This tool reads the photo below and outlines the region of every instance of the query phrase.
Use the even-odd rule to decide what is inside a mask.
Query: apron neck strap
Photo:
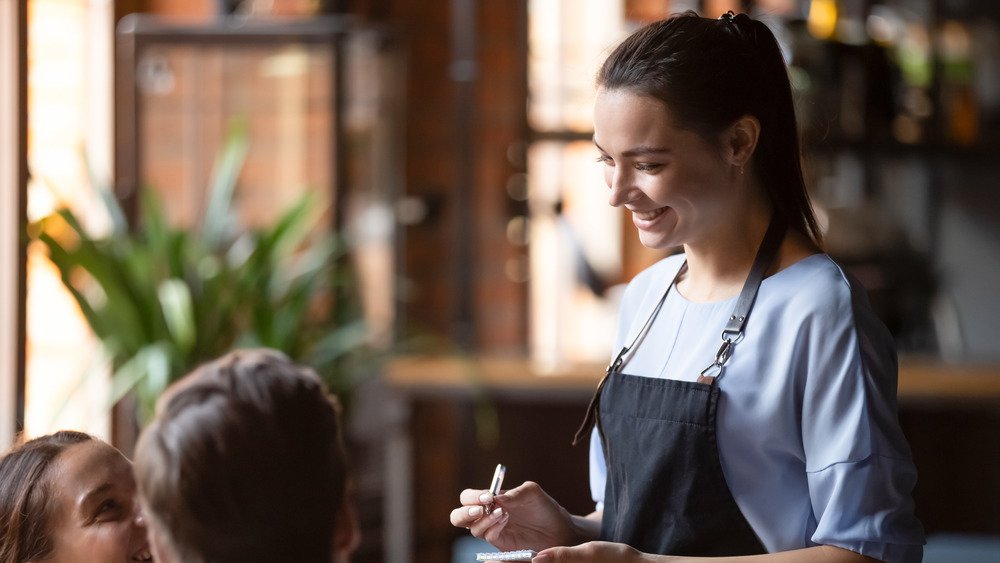
[[[675,285],[678,279],[687,270],[687,264],[685,260],[681,265],[643,325],[637,332],[629,343],[621,348],[615,358],[607,367],[604,375],[600,381],[594,394],[588,406],[584,420],[575,435],[572,444],[576,445],[589,437],[590,433],[597,422],[596,415],[599,408],[600,396],[606,381],[611,374],[619,370],[625,361],[625,357],[647,331],[650,325],[661,309],[671,288]]]
[[[772,218],[757,253],[750,271],[735,305],[733,312],[721,334],[722,343],[713,362],[700,373],[697,381],[714,385],[716,380],[732,353],[734,344],[742,338],[745,325],[764,277],[774,260],[787,231],[787,223],[775,214]]]
[[[786,222],[775,214],[772,218],[759,248],[753,264],[735,305],[733,313],[722,333],[722,339],[734,341],[742,335],[744,326],[751,310],[760,286],[768,270],[773,263],[787,230]]]
[[[701,373],[700,380],[713,372],[718,375],[732,351],[732,345],[742,336],[744,327],[754,303],[759,288],[779,249],[787,230],[787,223],[775,213],[772,217],[731,316],[722,332],[723,343],[713,363]],[[663,305],[670,290],[687,268],[686,260],[680,267],[644,324],[628,345],[622,348],[608,367],[604,376],[599,383],[589,405],[583,422],[574,437],[573,444],[578,444],[587,438],[596,422],[601,392],[608,377],[613,373],[619,371],[625,360],[626,356],[645,333]]]

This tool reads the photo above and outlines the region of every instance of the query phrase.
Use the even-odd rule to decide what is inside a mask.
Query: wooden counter
[[[392,388],[412,393],[466,392],[480,390],[496,393],[515,394],[554,392],[551,398],[556,401],[560,396],[573,397],[592,393],[605,368],[602,364],[580,365],[552,370],[539,369],[534,363],[522,358],[401,357],[389,363],[386,370],[387,381]],[[1000,402],[1000,365],[980,365],[950,364],[938,360],[906,357],[900,359],[898,396],[901,403],[933,403],[937,402],[982,403]]]
[[[413,393],[488,390],[492,392],[520,393],[525,392],[531,393],[548,391],[568,393],[572,395],[593,392],[606,367],[598,364],[576,366],[553,371],[541,371],[530,361],[520,358],[501,358],[483,357],[472,359],[465,359],[453,357],[402,357],[389,363],[386,370],[387,383],[394,388]]]
[[[943,361],[903,357],[900,361],[898,396],[901,403],[926,402],[987,403],[1000,402],[1000,365],[949,364]]]

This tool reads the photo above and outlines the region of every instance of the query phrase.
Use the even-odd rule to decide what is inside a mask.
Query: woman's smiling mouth
[[[651,221],[655,219],[664,213],[668,208],[666,207],[663,207],[648,211],[632,211],[634,217],[643,221]]]

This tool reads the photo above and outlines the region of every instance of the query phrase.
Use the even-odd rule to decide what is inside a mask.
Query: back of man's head
[[[144,431],[137,447],[135,464],[139,488],[155,544],[168,544],[172,557],[184,562],[331,562],[333,553],[336,520],[345,505],[345,465],[340,433],[339,409],[314,371],[295,364],[279,353],[266,350],[239,350],[199,368],[170,388],[160,401],[155,419]]]

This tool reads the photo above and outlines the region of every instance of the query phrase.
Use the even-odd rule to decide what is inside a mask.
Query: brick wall
[[[525,256],[527,251],[508,242],[506,233],[508,220],[522,211],[504,189],[510,176],[523,171],[523,162],[518,153],[526,137],[526,2],[475,2],[476,75],[470,121],[459,124],[458,84],[450,77],[452,16],[450,2],[354,0],[349,10],[370,20],[388,23],[400,32],[408,60],[405,181],[407,195],[425,200],[431,209],[427,221],[405,228],[400,274],[409,281],[412,292],[405,296],[402,312],[406,330],[452,338],[457,330],[463,330],[455,250],[457,237],[467,237],[471,244],[471,328],[471,351],[492,354],[522,354],[526,352],[527,287],[524,283],[511,280],[505,270]],[[459,142],[463,134],[461,127],[471,127],[473,175],[468,210],[456,210],[454,197],[460,183]],[[459,231],[459,213],[471,213],[472,232]]]
[[[527,283],[511,279],[509,272],[522,270],[528,249],[509,243],[506,233],[509,219],[524,212],[523,204],[509,199],[505,187],[511,175],[523,172],[523,147],[526,136],[526,1],[488,2],[473,0],[476,76],[471,85],[471,109],[461,112],[458,83],[452,79],[452,1],[376,0],[350,0],[336,5],[373,23],[385,23],[399,33],[407,62],[404,156],[404,163],[386,163],[404,166],[405,195],[426,201],[430,211],[425,221],[402,228],[398,273],[403,278],[399,316],[403,335],[429,336],[446,352],[463,340],[470,352],[507,355],[527,353]],[[209,0],[167,2],[160,0],[132,0],[127,11],[148,11],[162,15],[202,21],[211,18],[218,4]],[[209,152],[201,163],[157,167],[146,180],[152,184],[170,186],[195,183],[207,173],[213,155]],[[149,123],[143,143],[164,152],[170,123]],[[466,145],[471,144],[470,168],[462,169],[459,156]],[[252,174],[246,169],[242,178],[261,177],[273,181],[273,174]],[[457,241],[468,243],[466,258],[459,256]],[[171,215],[184,216],[191,213],[173,209]],[[211,137],[221,137],[221,125],[212,123],[218,129]],[[309,157],[310,167],[324,159]],[[248,166],[263,162],[251,157]],[[467,197],[455,199],[462,189]],[[184,172],[193,165],[200,170]],[[469,209],[459,209],[463,200]]]

